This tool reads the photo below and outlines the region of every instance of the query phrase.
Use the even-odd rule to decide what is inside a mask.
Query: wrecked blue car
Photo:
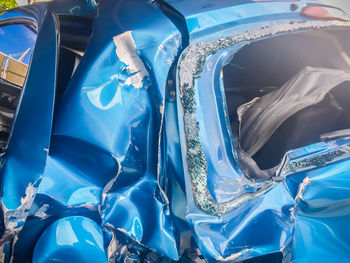
[[[186,262],[308,262],[350,262],[350,24],[348,15],[339,8],[308,0],[206,0],[196,1],[174,0],[57,0],[18,8],[0,14],[0,121],[1,177],[0,262],[143,262],[147,263]]]

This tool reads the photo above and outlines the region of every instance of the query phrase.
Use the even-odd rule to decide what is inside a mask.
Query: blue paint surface
[[[87,218],[81,217],[68,217],[59,220],[49,226],[41,236],[36,245],[33,255],[33,263],[54,262],[88,262],[92,260],[96,262],[101,262],[105,263],[108,262],[106,254],[104,250],[104,243],[102,230],[95,222]]]
[[[328,262],[333,259],[345,263],[350,256],[348,223],[350,187],[350,160],[348,156],[324,166],[285,175],[281,182],[275,182],[269,190],[221,216],[208,215],[195,206],[184,155],[183,118],[178,96],[176,70],[179,57],[186,46],[223,37],[258,28],[262,25],[284,21],[311,20],[300,16],[300,10],[308,1],[168,1],[155,4],[145,0],[101,0],[96,4],[92,1],[75,1],[59,6],[51,2],[52,13],[45,4],[17,9],[16,17],[31,15],[38,23],[38,36],[26,85],[22,93],[22,100],[17,112],[8,151],[2,157],[1,179],[2,221],[0,245],[4,253],[4,261],[23,262],[49,262],[57,259],[62,262],[114,262],[132,262],[136,257],[143,262],[156,262],[161,259],[182,260],[198,248],[207,262],[224,261],[234,262],[274,253],[282,252],[287,262]],[[201,130],[200,138],[208,161],[208,189],[217,202],[229,202],[241,188],[231,183],[244,176],[232,148],[232,139],[227,129],[224,109],[217,99],[221,96],[219,75],[223,61],[240,45],[215,53],[205,61],[207,68],[195,82],[199,88],[195,98],[201,110],[196,113]],[[93,21],[92,36],[83,57],[62,96],[55,100],[56,74],[58,69],[59,23],[54,14],[81,17]],[[350,138],[312,145],[287,153],[290,162],[348,147]],[[291,9],[292,2],[299,4],[296,10]],[[5,13],[0,19],[8,18],[10,13]]]

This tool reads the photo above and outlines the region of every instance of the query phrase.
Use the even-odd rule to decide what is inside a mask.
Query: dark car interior
[[[261,170],[275,170],[287,151],[319,142],[326,138],[329,139],[350,136],[350,95],[348,91],[350,83],[346,76],[350,71],[350,41],[349,34],[344,34],[344,30],[317,31],[288,34],[258,41],[243,47],[223,69],[225,94],[229,113],[231,128],[235,138],[236,147],[254,160]],[[289,105],[291,114],[279,114],[285,108],[283,103],[271,113],[262,116],[264,112],[268,113],[275,101],[271,101],[272,93],[283,87],[305,69],[310,67],[314,68],[331,69],[339,70],[344,79],[330,89],[321,100],[310,103],[299,109]],[[249,149],[244,147],[251,141],[244,142],[246,135],[240,127],[246,126],[244,131],[248,132],[255,131],[257,136],[269,127],[272,118],[281,118],[279,125],[268,134],[267,140],[262,142],[262,146],[249,154]],[[333,74],[319,83],[313,84],[315,95],[320,85],[327,86],[328,79],[338,77]],[[241,106],[250,102],[249,109],[241,117],[237,112]],[[302,93],[304,88],[301,81],[291,96],[298,92]],[[264,104],[255,103],[255,100],[269,102]],[[315,78],[309,77],[310,82],[314,82]],[[288,96],[283,99],[288,103]],[[275,100],[279,99],[276,93]],[[264,99],[268,95],[270,99]],[[253,134],[246,138],[252,138]],[[249,124],[243,123],[248,120]],[[256,120],[251,118],[256,116]],[[304,98],[300,95],[300,99]]]

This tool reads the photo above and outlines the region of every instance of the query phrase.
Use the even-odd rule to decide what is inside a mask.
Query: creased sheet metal
[[[301,237],[310,248],[317,243],[306,236],[316,225],[331,243],[344,245],[336,248],[338,259],[349,257],[346,247],[347,233],[338,233],[348,225],[346,208],[349,185],[346,179],[349,163],[349,138],[325,142],[289,152],[277,176],[286,178],[283,182],[251,180],[245,177],[238,164],[226,164],[226,168],[233,168],[226,178],[233,178],[229,185],[233,194],[227,203],[227,192],[222,191],[223,181],[218,187],[206,178],[206,172],[214,170],[206,158],[207,144],[200,148],[203,139],[202,118],[197,119],[199,110],[194,83],[199,81],[207,56],[213,56],[219,50],[283,32],[294,32],[299,29],[348,26],[342,22],[316,21],[287,22],[282,25],[269,22],[250,33],[245,33],[188,48],[193,54],[185,53],[186,61],[182,61],[181,98],[186,104],[186,140],[178,134],[178,129],[184,128],[183,112],[176,110],[176,101],[167,95],[167,76],[181,49],[181,35],[177,28],[150,1],[128,0],[101,0],[99,14],[94,24],[94,33],[85,54],[55,112],[50,146],[45,149],[45,164],[34,193],[30,187],[27,192],[33,205],[25,207],[27,214],[18,236],[4,246],[2,257],[10,252],[12,262],[26,262],[34,253],[33,262],[41,262],[48,258],[55,259],[55,253],[62,248],[73,254],[81,262],[91,251],[83,243],[93,246],[101,261],[118,262],[153,262],[179,260],[180,256],[195,248],[197,259],[203,255],[208,262],[233,262],[281,251],[287,260],[301,260],[304,253],[309,253],[305,258],[328,259],[327,242],[318,239],[319,250],[305,251],[303,245],[297,242]],[[199,187],[192,187],[187,172],[186,160],[182,165],[181,147],[192,152],[187,156],[195,156],[190,164],[202,166],[191,173]],[[202,191],[199,210],[193,199],[192,189]],[[27,180],[16,199],[24,197],[29,184]],[[223,156],[221,148],[215,148],[217,157]],[[326,195],[319,187],[331,189]],[[337,158],[322,158],[335,153]],[[332,236],[332,229],[339,235]],[[216,111],[207,119],[213,119]],[[64,259],[62,253],[56,259]],[[213,139],[210,146],[217,145]],[[325,218],[319,211],[325,211]],[[190,242],[194,236],[196,243]]]
[[[223,186],[217,185],[211,186],[208,178],[213,176],[220,177],[220,171],[212,169],[213,175],[208,172],[210,168],[216,160],[219,151],[211,153],[216,147],[208,147],[208,145],[216,145],[216,134],[209,127],[210,135],[202,128],[214,123],[215,117],[205,118],[205,112],[212,109],[208,101],[214,100],[221,95],[215,94],[213,99],[207,95],[212,87],[209,83],[216,83],[211,79],[202,75],[202,71],[216,71],[216,65],[212,62],[220,59],[221,50],[228,49],[231,45],[246,44],[254,40],[272,36],[280,33],[304,29],[327,28],[334,26],[348,26],[348,23],[340,23],[329,21],[295,22],[264,26],[257,30],[214,41],[196,43],[185,50],[179,63],[179,114],[180,118],[179,125],[183,130],[182,137],[186,141],[186,145],[182,147],[185,164],[185,172],[188,210],[186,216],[200,249],[208,261],[238,262],[242,260],[272,253],[283,253],[286,259],[296,257],[295,247],[292,246],[295,239],[295,231],[299,226],[296,220],[299,206],[299,198],[308,186],[313,174],[329,168],[336,174],[338,169],[346,169],[349,156],[348,139],[323,143],[306,147],[286,154],[284,165],[275,176],[266,182],[271,186],[261,193],[261,180],[249,180],[238,170],[232,169],[232,177],[237,177],[236,182],[241,184],[242,192],[232,191],[232,201],[222,203],[216,202],[210,192],[210,188],[215,189],[218,194]],[[334,86],[348,80],[348,73],[342,72],[337,72],[339,78],[330,87]],[[238,206],[229,208],[231,203],[246,195],[252,196]],[[228,208],[224,213],[218,212],[221,205]],[[301,181],[293,181],[298,175],[302,177]],[[300,188],[299,194],[291,190]],[[204,102],[198,98],[207,98]],[[348,252],[344,249],[343,256]]]
[[[50,145],[44,148],[45,160],[39,173],[41,179],[35,185],[35,192],[27,191],[32,202],[25,206],[26,216],[22,223],[15,243],[10,238],[3,251],[3,256],[15,262],[25,262],[32,257],[35,243],[46,230],[50,229],[45,234],[46,243],[38,243],[37,252],[43,245],[47,248],[46,252],[53,254],[42,256],[39,252],[32,262],[40,262],[47,257],[54,259],[58,248],[54,230],[57,220],[62,219],[64,226],[69,226],[71,218],[80,217],[92,220],[99,225],[91,224],[74,224],[74,231],[68,228],[56,226],[74,241],[74,234],[79,241],[88,232],[101,234],[103,249],[110,262],[127,260],[142,251],[146,254],[151,253],[175,260],[179,258],[178,246],[165,190],[167,189],[162,148],[164,144],[162,132],[165,102],[167,74],[180,49],[181,36],[178,30],[158,9],[155,5],[147,1],[107,1],[99,3],[99,12],[104,13],[96,21],[96,27],[88,48],[67,89],[56,109],[52,132],[48,131],[45,136],[51,139]],[[73,242],[64,247],[70,251],[77,251],[76,258],[88,248],[83,246],[76,246]],[[15,196],[20,200],[25,194],[25,186],[22,193]],[[7,184],[7,190],[15,189]],[[41,113],[49,115],[48,110]],[[39,124],[32,128],[38,129]],[[61,254],[57,259],[63,259]]]

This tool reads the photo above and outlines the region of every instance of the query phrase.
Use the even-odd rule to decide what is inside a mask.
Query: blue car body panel
[[[35,20],[37,24],[38,34],[35,48],[35,52],[30,63],[33,70],[29,72],[26,82],[26,87],[23,89],[20,100],[20,105],[17,109],[14,119],[16,124],[12,127],[11,138],[6,153],[1,156],[1,172],[2,182],[1,186],[2,224],[2,231],[1,246],[5,251],[10,247],[13,240],[22,229],[29,215],[29,211],[33,203],[37,188],[41,181],[47,158],[49,149],[52,130],[53,114],[53,109],[55,94],[58,39],[58,26],[56,16],[51,12],[45,8],[38,6],[36,7],[29,7],[22,10],[11,15],[4,14],[4,19],[24,19]],[[42,66],[45,66],[46,78],[42,80]],[[44,50],[43,55],[37,50]]]
[[[59,220],[49,226],[41,236],[37,243],[37,244],[33,253],[33,257],[36,262],[49,262],[54,260],[60,262],[65,262],[68,257],[70,261],[88,262],[93,259],[96,262],[108,263],[107,256],[104,249],[103,234],[99,225],[92,220],[85,217],[68,217]]]
[[[255,31],[246,27],[235,27],[234,32],[225,36],[234,36],[212,41],[195,43],[185,50],[179,64],[178,108],[179,122],[182,145],[183,162],[187,163],[184,170],[186,182],[188,208],[187,218],[198,245],[208,261],[238,261],[267,254],[281,252],[286,259],[303,262],[302,254],[298,250],[302,246],[290,247],[295,240],[296,229],[304,227],[304,222],[294,212],[298,210],[300,194],[293,193],[289,187],[304,192],[303,179],[310,180],[309,173],[322,174],[320,166],[329,165],[339,159],[324,157],[323,152],[330,151],[337,142],[331,142],[328,146],[323,144],[306,147],[289,153],[293,158],[300,159],[296,164],[287,156],[275,176],[284,178],[283,184],[272,181],[251,181],[246,178],[237,159],[237,152],[233,143],[223,90],[220,81],[220,74],[224,61],[250,42],[279,33],[290,30],[287,25],[292,25],[292,31],[297,31],[300,17],[288,16],[274,25],[266,25],[258,23],[248,25],[261,30]],[[346,161],[349,157],[348,144],[337,146],[333,151],[341,151],[344,162],[333,166],[335,170],[347,167]],[[311,172],[295,170],[291,172],[285,167],[298,166],[305,163],[306,170],[315,169]],[[316,254],[325,261],[330,260],[328,252],[321,253],[318,249]],[[303,180],[290,183],[300,172]],[[348,257],[348,250],[344,249],[342,257],[345,263]],[[302,21],[300,29],[306,30],[307,21]],[[307,248],[312,250],[310,258],[315,257],[311,243]],[[317,163],[317,158],[327,160]],[[316,164],[312,164],[313,153]],[[321,251],[327,251],[327,244]],[[315,219],[315,225],[320,223]],[[203,64],[203,57],[207,58]],[[312,213],[307,216],[313,217]]]
[[[195,79],[195,98],[199,130],[200,143],[208,163],[207,184],[208,192],[216,203],[229,203],[247,195],[251,196],[224,212],[210,213],[197,206],[189,173],[186,152],[188,148],[184,118],[185,107],[181,102],[180,72],[184,54],[198,45],[278,24],[296,22],[318,23],[300,15],[301,8],[315,1],[181,1],[111,0],[98,1],[57,1],[47,5],[58,15],[83,17],[94,20],[92,37],[82,59],[62,97],[54,103],[59,38],[56,18],[45,5],[39,4],[37,9],[19,8],[16,12],[23,14],[28,9],[38,22],[41,16],[47,18],[39,29],[37,48],[45,51],[45,64],[34,64],[42,54],[34,52],[29,76],[13,129],[11,143],[2,163],[2,208],[4,225],[1,241],[3,261],[24,262],[49,262],[55,260],[65,262],[107,262],[160,262],[165,259],[177,261],[198,246],[201,255],[209,262],[236,262],[273,253],[282,253],[285,262],[327,262],[332,259],[345,263],[350,256],[350,232],[346,231],[350,213],[348,207],[350,192],[349,169],[350,137],[308,146],[286,153],[286,163],[281,164],[278,180],[252,182],[246,178],[239,164],[228,127],[225,107],[219,107],[217,97],[225,102],[219,75],[224,62],[244,45],[259,38],[237,42],[211,53],[204,61],[205,68]],[[23,200],[27,200],[22,215],[7,213],[23,207]],[[16,222],[16,228],[6,227],[7,217]],[[44,67],[49,78],[34,74]],[[296,27],[283,33],[314,29]],[[35,118],[27,116],[35,110]],[[306,160],[306,167],[298,168]],[[273,37],[276,32],[263,37]]]

